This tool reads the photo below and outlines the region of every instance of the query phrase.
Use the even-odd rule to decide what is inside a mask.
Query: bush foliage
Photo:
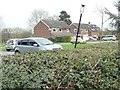
[[[49,39],[52,40],[54,42],[70,42],[71,38],[71,36],[63,36],[59,37],[51,38]]]
[[[102,90],[118,90],[120,89],[119,84],[119,66],[120,61],[118,57],[117,56],[117,45],[108,43],[107,44],[97,45],[70,50],[53,51],[35,52],[22,54],[18,55],[10,56],[6,56],[1,59],[3,60],[1,68],[0,69],[2,69],[2,77],[0,77],[0,81],[2,81],[2,88],[25,88],[38,88],[42,90],[97,90],[95,89]]]

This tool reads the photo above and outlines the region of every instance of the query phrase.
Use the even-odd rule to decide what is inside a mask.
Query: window
[[[74,29],[74,32],[77,32],[77,29]]]
[[[28,45],[28,40],[21,40],[21,45]]]
[[[32,46],[35,44],[38,44],[33,40],[29,40],[29,45]]]
[[[93,28],[90,30],[95,31],[95,29]]]
[[[21,41],[18,41],[18,45],[21,45]]]
[[[67,29],[67,32],[69,32],[69,29]]]
[[[47,45],[52,45],[53,43],[53,42],[47,39],[36,39],[36,40],[38,44]]]
[[[13,44],[13,40],[9,40],[9,41],[6,42],[12,44]]]
[[[54,28],[53,31],[56,31]]]
[[[60,32],[63,30],[59,29]]]

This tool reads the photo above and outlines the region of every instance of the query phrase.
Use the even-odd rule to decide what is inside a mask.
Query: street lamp
[[[118,55],[120,55],[120,1],[118,1],[118,25],[117,23],[118,27],[117,25],[118,31],[118,47],[119,51],[118,49]]]
[[[82,14],[84,11],[84,9],[85,5],[81,4],[80,15],[79,23],[77,31],[76,39],[74,48],[76,48],[78,37],[79,32],[80,30],[80,26],[82,15]]]

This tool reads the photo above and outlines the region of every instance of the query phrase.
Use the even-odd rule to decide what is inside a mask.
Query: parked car
[[[29,52],[34,51],[48,50],[57,50],[62,49],[62,46],[58,44],[53,44],[53,42],[45,38],[33,37],[29,38],[27,38],[21,39],[18,43],[18,44],[15,48],[15,53]]]
[[[94,36],[89,36],[89,40],[93,40],[94,41],[98,40],[98,38]]]
[[[16,45],[18,44],[18,40],[20,39],[9,39],[8,41],[7,39],[6,45],[6,49],[7,51],[14,50]]]
[[[103,37],[102,40],[107,41],[111,40],[114,41],[116,40],[116,36],[114,35],[107,35]]]
[[[77,43],[86,43],[87,41],[83,39],[79,36],[78,35]],[[74,37],[71,37],[71,41],[69,41],[73,44],[74,44],[76,40],[76,36],[72,36]]]

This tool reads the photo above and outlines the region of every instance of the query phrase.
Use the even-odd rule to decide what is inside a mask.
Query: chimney
[[[92,23],[88,22],[89,25]]]

